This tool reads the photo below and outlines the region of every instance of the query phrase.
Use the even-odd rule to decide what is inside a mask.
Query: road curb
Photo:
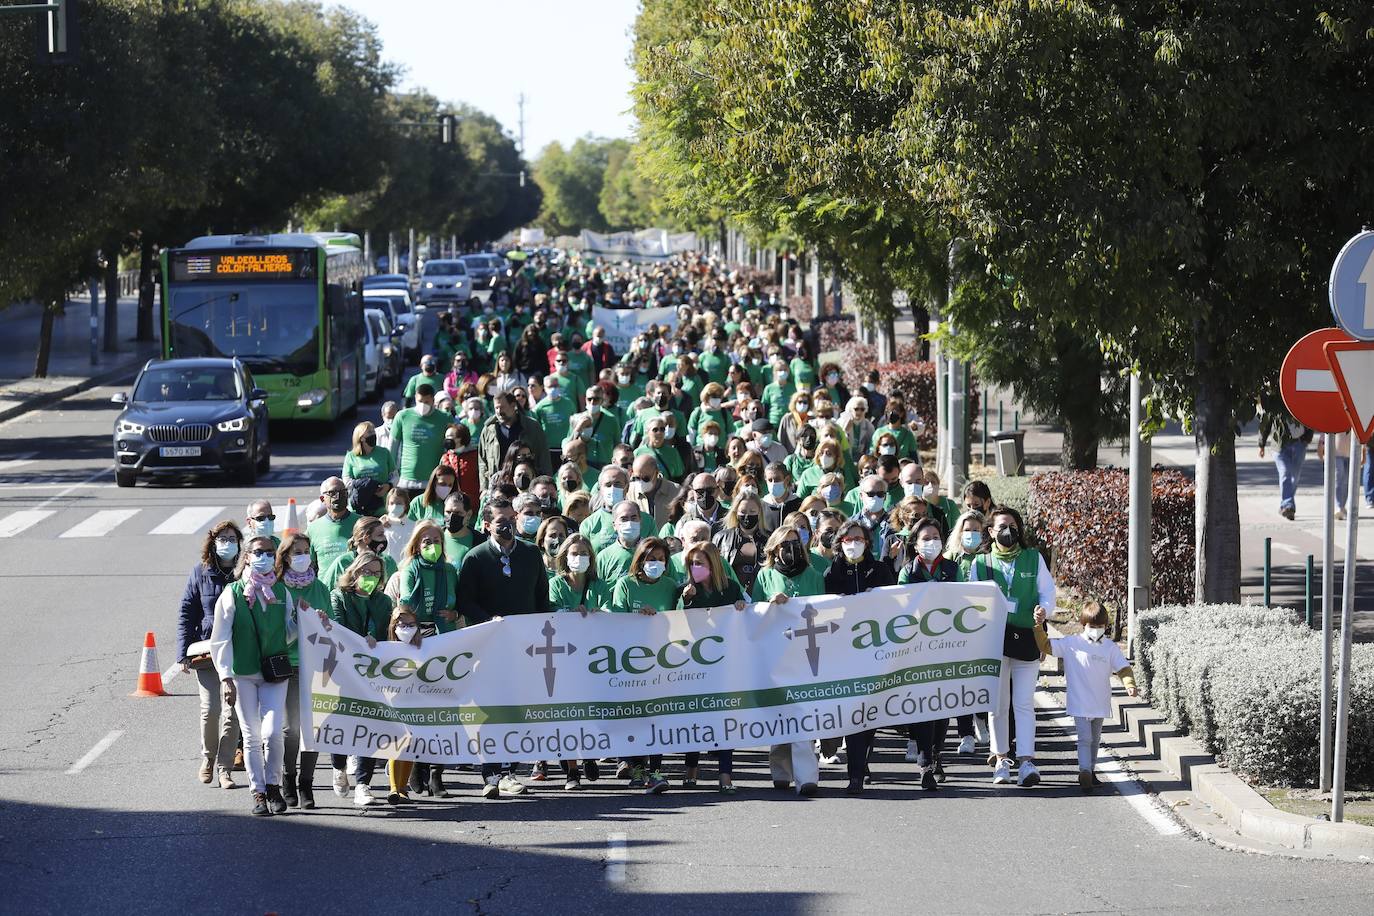
[[[1374,863],[1374,827],[1351,823],[1335,823],[1281,811],[1207,751],[1194,739],[1178,732],[1148,702],[1118,694],[1113,695],[1113,711],[1127,733],[1216,814],[1231,832],[1215,838],[1231,844],[1237,836],[1273,847],[1316,854],[1347,861]]]
[[[141,357],[98,375],[79,380],[61,388],[30,397],[10,407],[0,409],[0,423],[33,411],[40,409],[92,388],[112,383],[137,372],[149,357]]]

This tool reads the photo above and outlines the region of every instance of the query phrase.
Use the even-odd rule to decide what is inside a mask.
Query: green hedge
[[[1318,729],[1320,696],[1321,637],[1286,609],[1233,605],[1173,605],[1148,609],[1137,616],[1136,670],[1140,686],[1155,708],[1240,774],[1256,782],[1275,787],[1315,786],[1319,761]],[[1351,789],[1374,787],[1374,645],[1353,646],[1347,784]]]

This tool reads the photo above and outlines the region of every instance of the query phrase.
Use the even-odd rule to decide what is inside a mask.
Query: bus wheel
[[[137,472],[134,470],[116,469],[115,473],[117,486],[123,488],[128,488],[136,486]]]

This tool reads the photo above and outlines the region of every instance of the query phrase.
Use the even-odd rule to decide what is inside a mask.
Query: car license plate
[[[160,456],[166,458],[174,458],[197,457],[201,455],[202,451],[200,446],[164,446],[159,449]]]

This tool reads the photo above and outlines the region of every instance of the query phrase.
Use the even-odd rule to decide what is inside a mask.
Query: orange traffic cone
[[[297,507],[295,498],[289,498],[285,523],[283,531],[283,536],[293,534],[300,533],[298,521]]]
[[[166,696],[157,659],[155,639],[154,633],[150,631],[146,633],[142,654],[137,689],[130,695],[137,697],[147,697]]]

